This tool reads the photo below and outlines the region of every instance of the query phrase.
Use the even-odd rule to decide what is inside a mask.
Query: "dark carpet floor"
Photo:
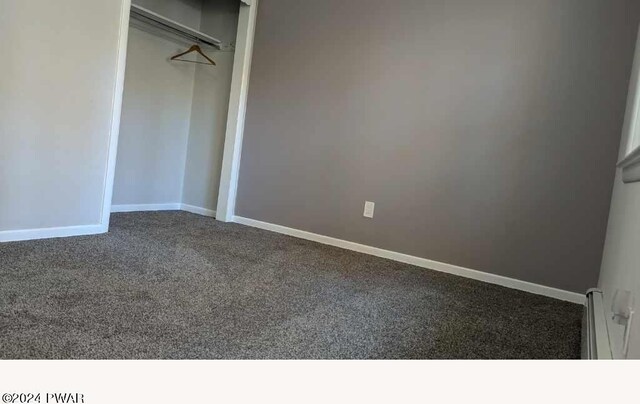
[[[110,233],[103,235],[0,244],[0,358],[89,358],[93,359],[138,358],[579,358],[581,306],[273,233],[235,224],[228,224],[184,212],[114,214]]]

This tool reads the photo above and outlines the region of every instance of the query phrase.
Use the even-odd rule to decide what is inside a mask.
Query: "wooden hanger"
[[[215,66],[216,64],[213,60],[203,53],[199,45],[192,45],[188,50],[182,53],[173,56],[170,60],[182,61],[182,62],[202,64]],[[193,52],[196,52],[206,59],[209,62],[191,61],[192,60],[179,59],[180,57]]]

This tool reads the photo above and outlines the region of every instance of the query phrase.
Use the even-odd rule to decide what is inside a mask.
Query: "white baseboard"
[[[205,216],[212,217],[216,218],[216,211],[214,210],[207,209],[186,204],[181,204],[181,210],[200,215]]]
[[[106,233],[107,231],[107,227],[100,224],[96,225],[92,225],[74,226],[36,229],[16,230],[0,231],[0,242],[4,242],[23,241],[41,239],[56,238],[87,235],[92,235]]]
[[[7,242],[32,240],[54,238],[100,234],[108,232],[107,226],[100,225],[72,226],[51,228],[16,230],[0,231],[0,242]],[[150,204],[128,205],[113,205],[111,211],[115,213],[151,211],[174,211],[181,210],[204,216],[215,217],[216,211],[190,205],[178,203],[171,204]]]
[[[164,211],[181,210],[181,203],[168,203],[166,204],[136,204],[116,205],[112,205],[111,209],[111,213],[137,212],[152,211]]]
[[[212,217],[216,217],[216,211],[187,204],[177,203],[172,203],[168,204],[144,204],[122,205],[113,205],[111,209],[112,213],[138,212],[159,211],[175,211],[180,210],[204,216]]]
[[[234,216],[233,221],[237,223],[283,234],[341,248],[384,258],[420,267],[456,275],[506,287],[575,303],[583,304],[585,300],[585,295],[497,275],[440,262],[360,244],[283,226],[238,216]]]

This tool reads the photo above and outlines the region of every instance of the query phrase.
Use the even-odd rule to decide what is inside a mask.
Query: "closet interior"
[[[155,210],[185,210],[204,215],[215,216],[222,161],[232,75],[240,2],[236,0],[134,0],[131,8],[124,90],[111,212]]]

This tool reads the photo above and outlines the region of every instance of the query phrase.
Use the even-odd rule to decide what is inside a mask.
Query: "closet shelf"
[[[185,25],[156,13],[147,9],[134,4],[131,4],[131,19],[146,23],[162,29],[173,34],[180,36],[194,42],[205,44],[219,49],[223,49],[222,41],[201,32],[193,29]]]

